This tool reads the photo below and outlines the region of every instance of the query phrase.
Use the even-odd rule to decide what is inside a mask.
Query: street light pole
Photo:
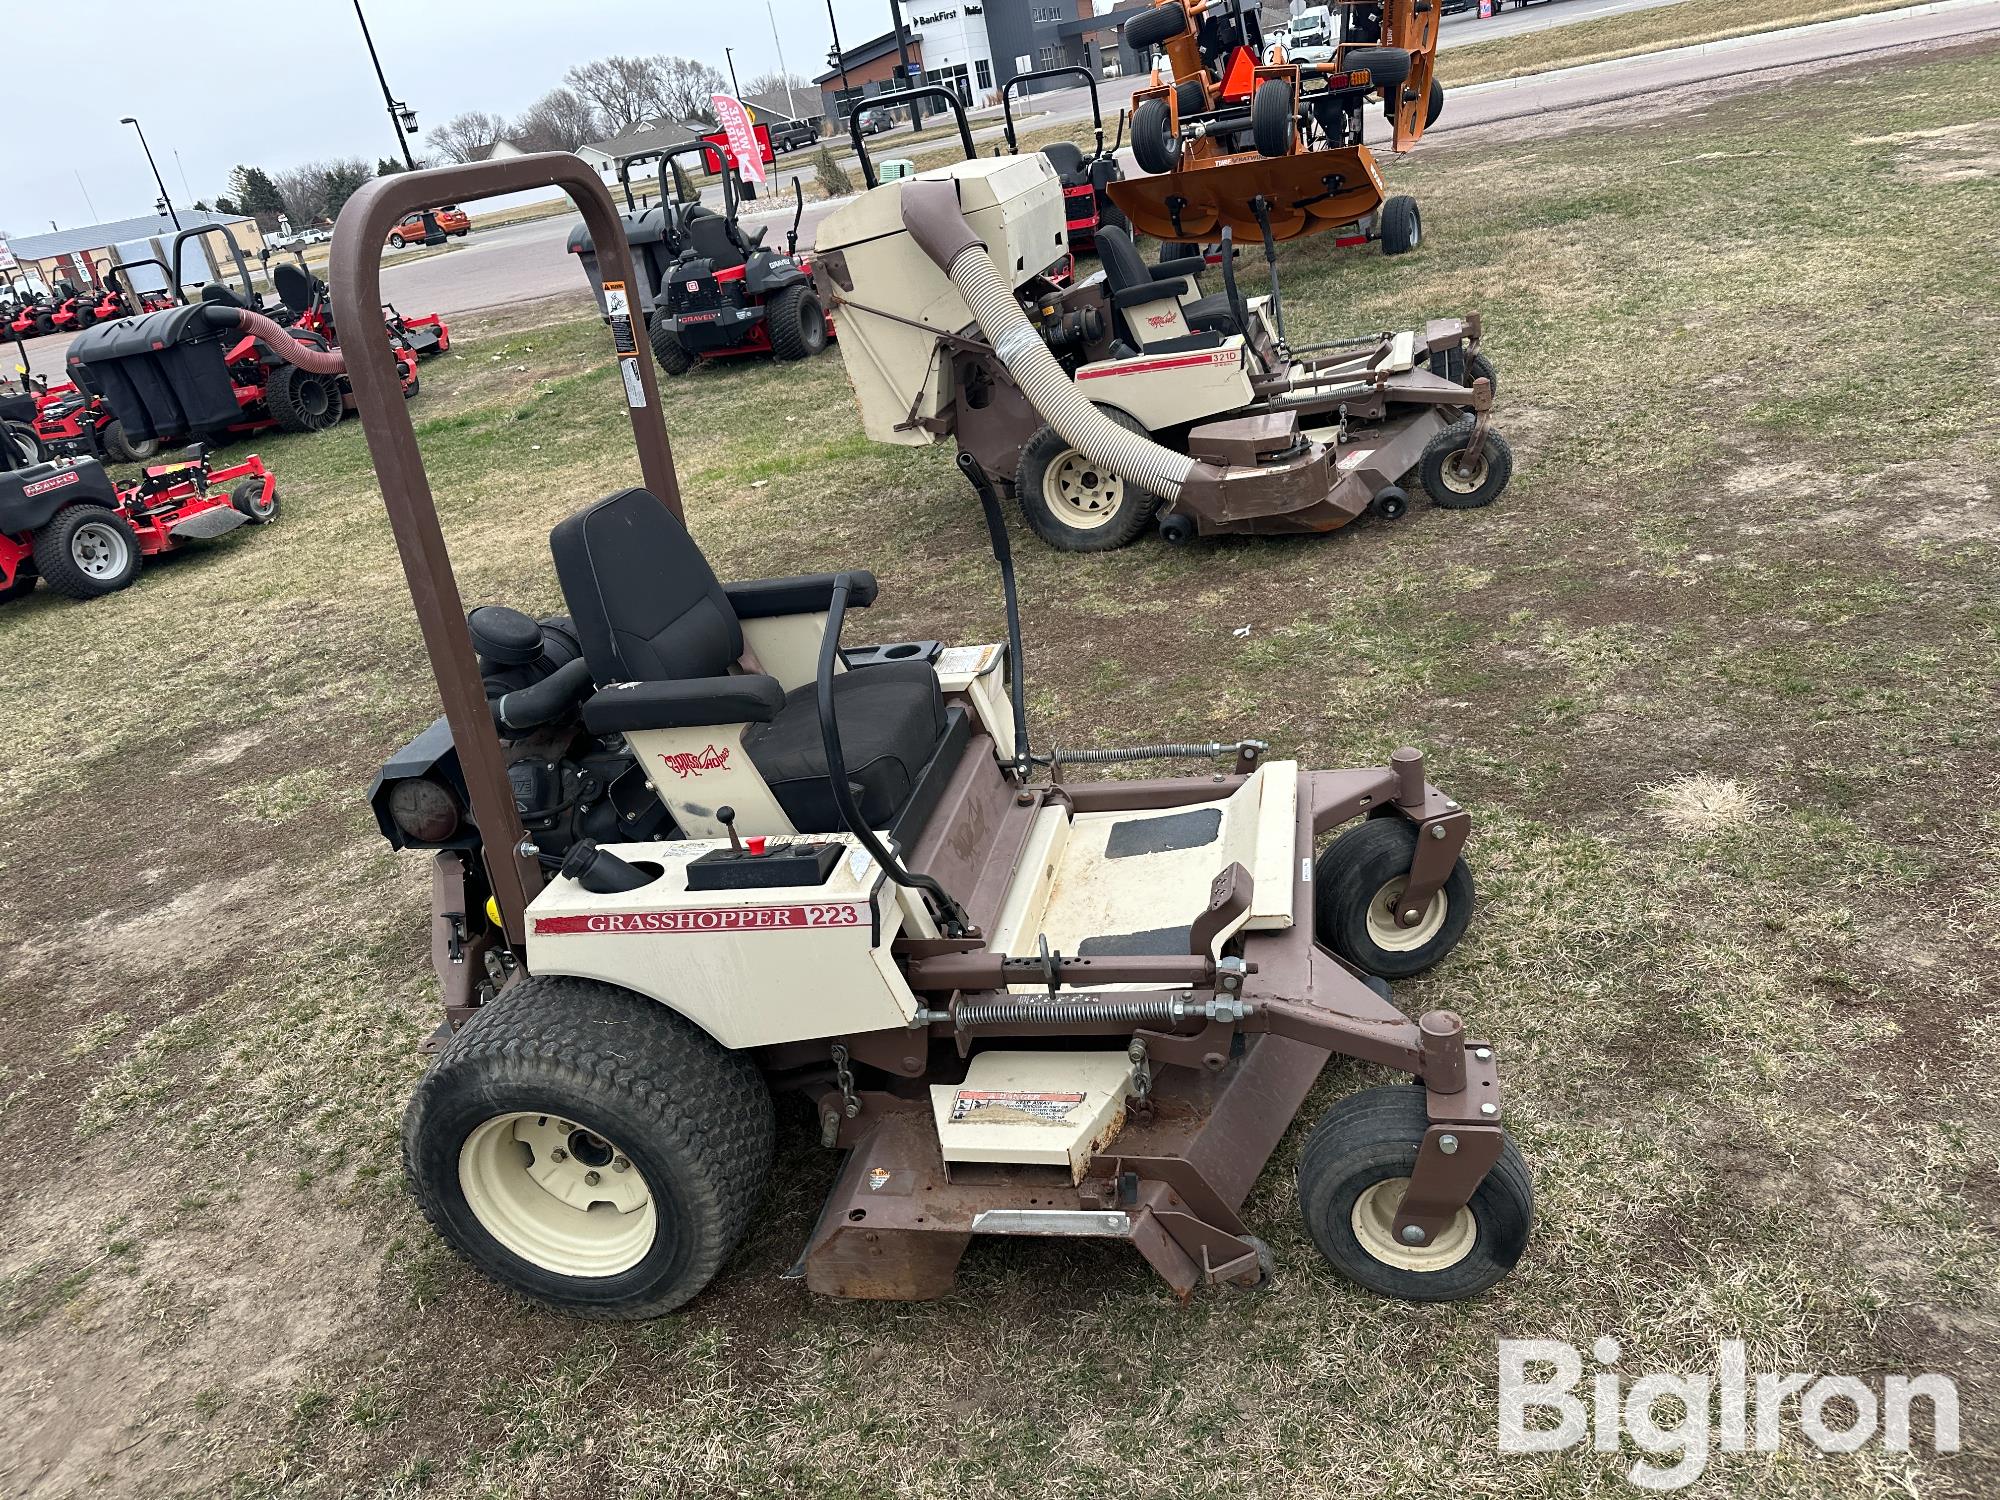
[[[898,48],[902,88],[915,87],[911,80],[908,38],[898,0],[890,0],[892,23]],[[921,100],[912,99],[909,106],[913,134],[920,132],[922,127],[922,115]]]
[[[774,41],[780,66],[780,71],[785,80],[788,113],[794,121],[797,117],[790,73],[785,63],[781,40],[776,23],[772,0],[766,0],[767,12],[772,28]]]
[[[417,165],[408,144],[409,127],[415,116],[395,99],[388,84],[363,12],[360,0],[354,0],[354,6],[367,49],[374,66],[401,153],[408,169],[414,171]]]
[[[121,122],[133,126],[137,131],[160,192],[161,201],[165,203],[168,214],[172,221],[177,232],[181,230],[182,226],[175,211],[156,162],[151,152],[139,122],[133,117],[121,117]]]
[[[844,51],[841,47],[833,6],[833,0],[827,0],[827,8],[833,41],[835,66],[839,69],[841,81],[841,94],[844,99],[851,91]],[[840,112],[837,106],[835,113],[835,124],[838,124]]]

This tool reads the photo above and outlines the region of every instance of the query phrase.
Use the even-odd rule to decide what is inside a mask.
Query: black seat
[[[295,312],[303,313],[309,310],[314,300],[316,279],[303,267],[293,262],[281,262],[271,272],[274,289],[285,306]]]
[[[834,574],[722,585],[679,519],[644,489],[627,489],[566,519],[550,533],[554,564],[593,678],[599,685],[638,682],[640,689],[602,691],[585,707],[585,724],[595,732],[748,723],[743,746],[792,824],[801,832],[834,832],[841,826],[828,778],[813,683],[785,692],[767,675],[737,670],[745,651],[741,619],[820,612],[828,608]],[[865,667],[835,675],[835,715],[848,778],[863,817],[877,829],[893,822],[945,734],[946,720],[936,675],[926,661],[905,661]],[[852,574],[851,606],[866,607],[877,594],[872,575]]]
[[[1072,187],[1084,184],[1089,180],[1089,174],[1081,148],[1075,142],[1058,141],[1042,146],[1041,152],[1055,170],[1065,187]]]
[[[211,282],[203,286],[200,298],[201,302],[218,304],[240,309],[247,309],[248,305],[239,294],[232,289],[219,283]]]
[[[713,271],[744,264],[747,257],[734,234],[729,220],[709,209],[698,207],[690,210],[687,220],[687,237],[690,254],[708,261]]]
[[[1097,235],[1097,249],[1120,323],[1124,323],[1119,294],[1125,293],[1127,302],[1145,289],[1168,286],[1181,277],[1156,278],[1138,252],[1126,230],[1113,226],[1101,226]],[[1235,335],[1244,332],[1229,306],[1226,294],[1218,293],[1182,302],[1182,315],[1191,331]],[[1128,325],[1124,336],[1132,341]]]

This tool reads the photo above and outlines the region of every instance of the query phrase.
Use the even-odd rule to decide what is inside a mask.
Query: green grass
[[[1303,241],[1284,251],[1288,316],[1328,335],[1480,309],[1518,472],[1498,505],[1333,534],[1062,557],[1016,529],[1037,734],[1065,745],[1262,734],[1309,764],[1369,764],[1408,741],[1473,813],[1480,916],[1448,964],[1397,992],[1410,1010],[1450,1004],[1501,1046],[1514,1125],[1536,1176],[1539,1229],[1517,1275],[1475,1304],[1411,1308],[1363,1295],[1324,1266],[1299,1226],[1289,1184],[1300,1132],[1283,1143],[1244,1210],[1280,1264],[1273,1294],[1175,1302],[1127,1248],[1010,1240],[974,1246],[951,1297],[912,1306],[820,1302],[778,1278],[805,1239],[834,1167],[795,1113],[750,1238],[711,1290],[677,1318],[615,1329],[567,1322],[512,1302],[446,1252],[404,1198],[395,1135],[435,1015],[424,864],[385,847],[363,801],[373,769],[437,709],[359,429],[260,444],[285,489],[280,521],[152,567],[132,591],[80,608],[40,594],[0,611],[10,690],[0,801],[0,1119],[15,1163],[0,1224],[0,1392],[25,1493],[248,1497],[1059,1494],[1620,1496],[1631,1454],[1507,1459],[1494,1447],[1496,1338],[1618,1336],[1622,1372],[1710,1367],[1718,1338],[1745,1338],[1753,1369],[1952,1373],[1963,1386],[1967,1453],[1717,1456],[1696,1494],[1783,1499],[1993,1494],[2000,1152],[1985,1075],[2000,1038],[2000,814],[1991,809],[2000,646],[1993,195],[2000,173],[2000,61],[1968,51],[1722,99],[1613,130],[1426,147],[1393,171],[1425,204],[1426,248],[1400,260]],[[976,509],[943,452],[864,443],[837,354],[803,366],[729,365],[668,385],[663,400],[692,524],[724,577],[871,565],[884,581],[870,634],[994,640],[1002,617]],[[637,476],[604,335],[579,294],[572,322],[467,326],[413,408],[465,601],[559,607],[545,536],[560,517]],[[1332,1067],[1302,1121],[1378,1073]]]

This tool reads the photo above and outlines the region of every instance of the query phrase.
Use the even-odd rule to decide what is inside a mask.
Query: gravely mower
[[[32,590],[38,577],[66,598],[90,599],[120,590],[135,581],[143,558],[173,551],[192,541],[213,539],[246,524],[264,524],[275,517],[280,503],[276,483],[256,456],[222,469],[210,466],[205,449],[197,446],[182,461],[150,467],[135,484],[116,486],[92,458],[23,464],[16,443],[0,441],[0,600],[16,599]],[[0,397],[0,417],[18,421],[30,397]]]
[[[810,262],[797,257],[797,232],[804,205],[798,179],[794,177],[795,213],[783,255],[762,246],[768,226],[747,232],[738,223],[739,187],[735,169],[715,144],[698,140],[659,154],[662,203],[644,211],[631,204],[629,162],[654,157],[655,152],[628,158],[620,165],[629,208],[620,226],[638,238],[640,280],[633,286],[613,286],[602,274],[596,238],[587,222],[572,229],[568,249],[580,258],[607,322],[641,314],[659,367],[672,376],[686,373],[700,362],[766,353],[784,361],[806,358],[823,350],[835,330],[813,289]],[[722,185],[725,209],[718,215],[682,183],[676,157],[696,153],[713,162]],[[674,202],[666,200],[665,179],[671,169],[678,189]]]
[[[1095,74],[1087,67],[1069,66],[1019,74],[1002,87],[1003,120],[1008,152],[1018,154],[1020,148],[1011,109],[1014,95],[1031,84],[1060,77],[1081,77],[1089,91],[1094,129],[1094,150],[1088,155],[1072,141],[1056,141],[1039,148],[1061,180],[1065,202],[1066,233],[1072,251],[1092,250],[1100,224],[1129,230],[1129,221],[1108,195],[1109,185],[1123,176],[1117,157],[1124,140],[1125,114],[1120,112],[1117,139],[1107,148]]]
[[[319,368],[299,368],[275,356],[265,331],[284,333],[252,286],[246,261],[227,225],[182,230],[173,243],[170,286],[185,286],[180,273],[184,244],[197,235],[221,233],[233,255],[242,292],[211,281],[195,303],[97,325],[77,337],[66,354],[75,385],[109,405],[132,443],[188,437],[219,442],[276,427],[288,432],[319,432],[337,426],[351,402],[340,360],[319,361]],[[416,356],[405,346],[394,349],[404,390],[413,395],[417,387]],[[310,328],[299,328],[295,341],[328,353],[332,342]]]
[[[274,319],[294,333],[311,332],[331,346],[339,343],[332,303],[325,284],[307,267],[302,252],[295,251],[295,261],[281,261],[274,267],[264,263],[282,308],[272,311]],[[381,310],[393,349],[407,350],[419,362],[449,352],[451,332],[438,313],[412,318],[403,316],[392,304],[384,304]],[[416,395],[418,383],[414,377],[406,386],[406,396]]]
[[[433,852],[433,952],[447,1011],[440,1052],[405,1114],[404,1163],[420,1205],[440,1234],[496,1281],[585,1317],[663,1314],[699,1294],[743,1238],[773,1162],[775,1089],[803,1093],[844,1165],[794,1271],[815,1292],[868,1299],[943,1296],[974,1236],[1088,1237],[1129,1242],[1183,1296],[1209,1284],[1262,1282],[1271,1258],[1239,1211],[1329,1057],[1360,1058],[1416,1081],[1365,1089],[1336,1106],[1304,1144],[1298,1186],[1304,1222],[1331,1262],[1370,1289],[1411,1299],[1463,1299],[1494,1285],[1522,1254],[1533,1213],[1528,1171],[1505,1133],[1495,1052],[1447,1010],[1406,1018],[1379,980],[1429,969],[1457,944],[1471,913],[1467,811],[1426,780],[1421,753],[1402,748],[1380,768],[1318,771],[1267,758],[1262,742],[1039,754],[1027,737],[1018,608],[997,495],[968,454],[1007,599],[1008,645],[842,644],[845,617],[877,596],[866,571],[720,584],[685,527],[655,379],[627,322],[611,324],[645,485],[582,508],[550,538],[580,655],[524,617],[464,612],[387,340],[371,330],[347,350],[358,405],[446,713],[443,722],[388,766],[373,795],[392,841]],[[562,186],[580,206],[612,284],[635,279],[610,196],[574,156],[550,154],[375,178],[343,208],[331,280],[345,306],[375,300],[383,230],[423,204]],[[674,835],[598,843],[569,824],[525,830],[509,765],[522,734],[624,756],[588,771],[608,824],[665,813]],[[1162,780],[1072,779],[1091,762],[1234,754],[1232,771]],[[935,235],[977,244],[945,181],[907,200]],[[980,165],[984,177],[1046,166],[1012,157]],[[585,765],[567,758],[548,773],[585,780]]]
[[[1496,378],[1474,317],[1433,319],[1422,328],[1294,347],[1286,334],[1274,241],[1265,239],[1269,295],[1245,299],[1236,284],[1233,230],[1223,226],[1222,293],[1199,296],[1202,256],[1147,266],[1123,231],[1106,226],[1097,237],[1103,273],[1075,286],[1058,285],[1047,273],[1064,262],[1062,190],[1045,160],[1021,156],[974,160],[876,186],[820,221],[814,262],[823,294],[843,320],[842,352],[869,437],[906,446],[951,440],[993,480],[1011,486],[1036,534],[1064,550],[1099,551],[1130,543],[1155,521],[1169,541],[1224,532],[1324,532],[1369,511],[1386,520],[1405,514],[1411,473],[1437,503],[1456,510],[1490,504],[1511,477],[1511,451],[1489,422]]]
[[[1394,150],[1409,150],[1443,106],[1433,75],[1439,20],[1435,0],[1339,0],[1342,39],[1331,62],[1300,64],[1275,51],[1267,63],[1257,8],[1238,0],[1158,0],[1123,25],[1124,40],[1135,49],[1159,48],[1172,75],[1132,95],[1131,144],[1142,175],[1111,186],[1111,195],[1137,229],[1170,243],[1215,239],[1226,226],[1240,239],[1254,235],[1279,240],[1332,231],[1343,245],[1379,240],[1386,254],[1404,253],[1421,243],[1421,220],[1414,197],[1387,197],[1375,159],[1363,140],[1365,105],[1379,95],[1392,124]]]

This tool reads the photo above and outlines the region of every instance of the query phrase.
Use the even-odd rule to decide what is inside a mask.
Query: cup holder
[[[919,655],[923,649],[921,645],[914,643],[903,643],[886,647],[882,652],[883,658],[894,660],[905,659]]]

